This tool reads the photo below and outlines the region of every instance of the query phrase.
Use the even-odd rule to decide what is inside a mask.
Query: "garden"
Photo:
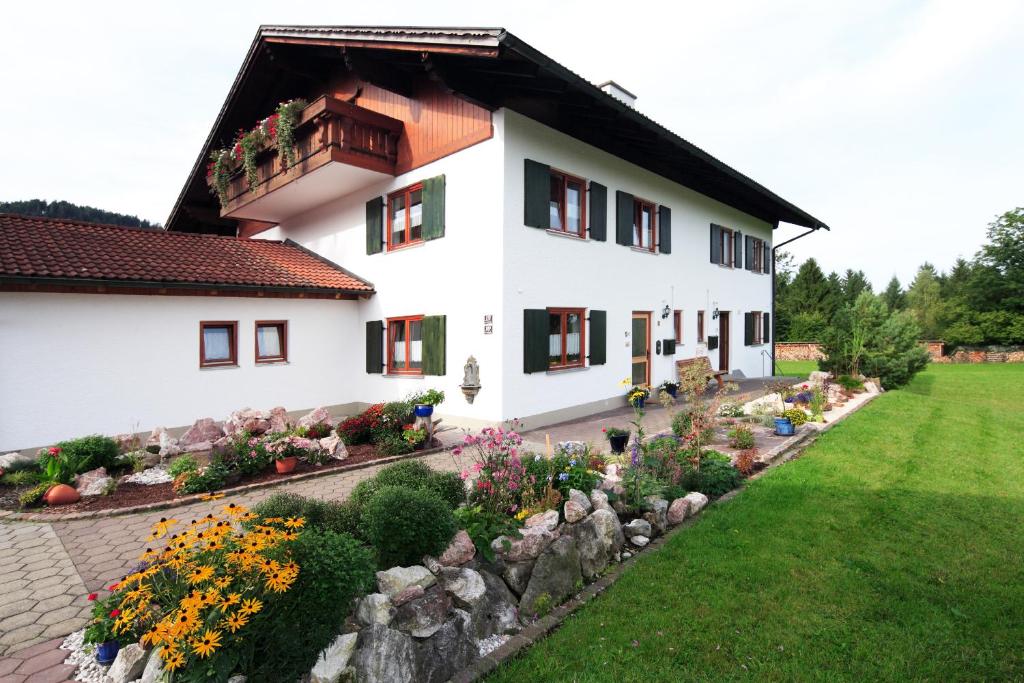
[[[250,484],[275,483],[285,478],[313,474],[388,457],[401,456],[435,447],[433,409],[444,401],[444,393],[433,389],[409,395],[404,400],[372,405],[362,413],[335,423],[326,409],[318,408],[292,422],[283,407],[267,411],[245,409],[233,412],[222,424],[203,417],[177,439],[162,428],[154,429],[147,440],[137,435],[102,436],[94,435],[65,441],[41,450],[34,456],[11,453],[0,457],[0,507],[11,510],[64,512],[120,508],[163,502]]]

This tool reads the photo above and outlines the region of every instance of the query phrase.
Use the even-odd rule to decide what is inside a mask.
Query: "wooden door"
[[[722,372],[729,372],[730,325],[730,313],[727,311],[720,311],[719,316],[719,361],[718,370]]]
[[[650,342],[651,312],[634,312],[632,316],[632,383],[637,386],[648,387],[650,383]]]

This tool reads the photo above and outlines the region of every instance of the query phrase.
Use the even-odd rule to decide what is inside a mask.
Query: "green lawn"
[[[795,376],[806,377],[812,372],[818,370],[817,361],[784,361],[780,360],[776,362],[776,375],[781,376]]]
[[[738,679],[856,681],[899,680],[1023,680],[1024,671],[1024,365],[931,366],[906,389],[885,394],[823,436],[798,459],[770,471],[730,502],[710,508],[698,523],[675,536],[663,549],[646,555],[609,590],[569,619],[556,633],[497,671],[491,681],[669,681]]]

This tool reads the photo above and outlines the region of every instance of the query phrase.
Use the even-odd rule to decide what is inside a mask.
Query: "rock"
[[[559,514],[557,510],[549,510],[542,513],[538,513],[529,517],[525,521],[525,525],[521,532],[523,534],[541,534],[547,532],[552,532],[557,528],[559,521]]]
[[[698,514],[707,504],[709,500],[707,496],[698,492],[690,492],[683,498],[688,501],[689,510],[688,515],[691,516]]]
[[[389,625],[394,615],[394,609],[388,596],[380,593],[372,593],[362,598],[359,602],[355,613],[356,619],[363,626],[378,624]]]
[[[625,536],[631,538],[638,535],[650,536],[652,532],[651,525],[647,520],[641,519],[635,519],[622,526],[622,530]]]
[[[593,510],[593,505],[589,497],[581,491],[574,489],[569,489],[569,500],[574,502],[581,506],[588,515]]]
[[[480,573],[474,570],[466,568],[443,567],[439,577],[439,583],[445,591],[451,595],[455,604],[460,607],[470,610],[474,609],[484,598],[486,587]]]
[[[223,454],[233,449],[234,445],[232,437],[228,436],[224,436],[212,443],[211,446],[213,451]]]
[[[474,639],[478,641],[496,635],[512,634],[520,631],[518,604],[518,600],[502,579],[496,575],[486,571],[479,571],[480,575],[486,587],[484,598],[471,613]]]
[[[557,606],[574,593],[578,584],[582,582],[579,554],[575,540],[569,536],[563,536],[554,541],[539,557],[533,569],[528,586],[520,601],[520,616],[531,617],[538,613],[538,603],[544,603],[547,608]]]
[[[430,587],[436,583],[436,579],[430,571],[422,566],[417,565],[409,567],[394,567],[385,571],[378,571],[376,575],[379,592],[392,598],[411,585],[417,585],[423,588]]]
[[[185,451],[199,451],[205,449],[197,448],[198,445],[205,443],[210,444],[225,435],[220,426],[210,417],[198,419],[181,437],[178,441],[178,445]]]
[[[676,498],[671,504],[668,509],[666,517],[668,525],[678,525],[688,516],[689,510],[689,501],[685,498]]]
[[[475,546],[471,538],[466,531],[460,529],[452,540],[448,547],[438,559],[441,565],[446,566],[458,566],[470,561],[475,556],[476,550]]]
[[[535,559],[558,537],[557,533],[550,532],[538,533],[525,533],[520,539],[512,539],[505,536],[501,536],[492,541],[492,548],[497,555],[507,562],[518,562]],[[509,547],[504,547],[507,542]]]
[[[632,544],[640,548],[645,547],[650,541],[649,537],[642,535],[638,535],[631,538],[630,541]]]
[[[439,586],[434,586],[425,592],[423,596],[405,603],[397,608],[391,624],[392,628],[408,633],[416,638],[426,638],[431,636],[441,628],[452,604],[451,600],[446,592]]]
[[[631,558],[633,554],[627,551],[623,551],[625,552],[622,552],[621,556],[623,560]]]
[[[143,671],[141,678],[140,683],[156,683],[164,679],[164,672],[162,666],[162,662],[160,655],[161,648],[157,647],[152,651]]]
[[[310,672],[309,683],[338,683],[343,672],[347,667],[356,646],[358,638],[358,633],[341,634],[326,648],[322,651]]]
[[[209,441],[201,441],[185,446],[182,450],[189,453],[208,453],[213,451],[213,443]]]
[[[237,674],[232,676],[227,679],[227,683],[246,683],[247,679],[246,675]]]
[[[140,678],[145,670],[149,653],[137,644],[133,643],[120,648],[114,661],[107,672],[105,683],[126,683]]]
[[[663,534],[667,528],[667,516],[668,502],[660,498],[648,499],[649,510],[645,511],[642,517],[651,524],[653,536],[657,536]]]
[[[166,446],[159,449],[159,456],[162,458],[169,458],[177,456],[183,452],[181,448],[175,443],[171,443]]]
[[[608,501],[608,497],[606,493],[599,489],[595,489],[590,494],[590,501],[594,510],[598,510],[602,509],[614,511]]]
[[[597,510],[582,522],[572,527],[570,532],[575,540],[579,554],[582,577],[592,579],[602,571],[621,549],[624,543],[622,528],[615,513],[609,510]]]
[[[416,679],[416,650],[411,637],[404,633],[379,624],[375,624],[359,632],[358,647],[353,662],[357,679],[364,683],[413,683]]]
[[[80,474],[75,477],[75,488],[81,497],[102,495],[107,492],[108,488],[112,485],[113,481],[112,477],[108,476],[106,469],[104,467],[100,467]]]
[[[170,443],[173,439],[164,427],[155,427],[152,431],[145,443],[144,447],[148,450],[152,447],[154,447],[158,450]]]
[[[38,461],[37,457],[25,455],[19,452],[11,452],[4,455],[0,456],[0,468],[7,472],[15,471],[19,469],[23,469],[35,466]]]
[[[122,483],[133,483],[147,485],[154,485],[172,482],[173,478],[164,467],[151,467],[140,472],[129,475],[122,478]]]
[[[468,631],[471,621],[470,615],[462,609],[455,609],[439,630],[428,639],[414,643],[416,654],[416,670],[417,680],[426,683],[442,683],[449,680],[455,673],[467,667],[477,654],[477,649]]]
[[[392,603],[394,607],[397,607],[415,599],[422,597],[426,591],[421,585],[410,585],[404,589],[392,598]]]
[[[119,434],[112,437],[117,444],[119,453],[126,453],[140,448],[141,444],[141,437],[134,434]]]
[[[322,407],[318,407],[298,420],[297,426],[304,427],[308,427],[315,424],[324,423],[331,423],[331,417],[328,411]]]
[[[346,447],[339,436],[333,435],[319,440],[320,448],[331,458],[337,460],[345,460],[348,456],[348,452]]]
[[[531,560],[518,562],[507,562],[502,573],[502,577],[510,589],[517,595],[522,595],[526,590],[535,562]]]
[[[820,385],[829,379],[830,373],[825,371],[814,371],[809,374],[808,383]]]
[[[280,405],[271,409],[269,417],[270,426],[268,431],[273,433],[286,431],[290,428],[290,423],[286,409]]]
[[[564,509],[564,513],[566,521],[571,524],[577,523],[587,517],[587,510],[577,502],[573,500],[570,500],[565,503]]]

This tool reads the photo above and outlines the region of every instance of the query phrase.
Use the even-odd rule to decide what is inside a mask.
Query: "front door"
[[[632,315],[632,381],[635,386],[647,387],[650,383],[650,338],[651,312],[638,312],[634,311]]]
[[[722,372],[728,372],[729,368],[730,324],[730,313],[727,311],[720,311],[719,316],[719,361],[718,370]]]

